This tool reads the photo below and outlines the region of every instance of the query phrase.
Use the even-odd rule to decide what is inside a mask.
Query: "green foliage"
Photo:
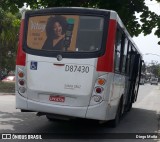
[[[18,37],[18,33],[20,22],[21,15],[19,12],[19,8],[21,8],[25,5],[27,6],[29,5],[31,9],[36,9],[54,7],[85,7],[96,8],[114,10],[118,13],[127,29],[131,35],[132,36],[138,36],[138,35],[143,32],[145,36],[146,35],[151,33],[153,28],[156,28],[155,35],[160,38],[160,18],[156,13],[149,11],[148,7],[145,4],[145,0],[91,0],[0,0],[0,55],[0,68],[6,68],[9,70],[14,70],[15,66],[15,60],[17,45]],[[140,18],[141,23],[140,24],[137,18],[136,19],[135,13],[141,14],[140,15],[141,20]],[[160,0],[155,1],[160,3]],[[160,41],[157,43],[160,44]]]
[[[155,76],[159,78],[160,78],[160,64],[154,64],[154,63],[150,66],[146,66],[146,69],[149,71]]]
[[[12,12],[17,12],[18,8],[21,8],[24,4],[25,3],[31,7],[33,9],[37,9],[42,8],[67,6],[68,7],[88,7],[104,9],[108,9],[115,10],[120,16],[124,24],[128,30],[132,37],[133,36],[137,36],[142,32],[146,35],[151,33],[153,28],[157,28],[156,32],[155,30],[155,35],[159,37],[160,37],[160,17],[156,14],[153,12],[149,11],[148,7],[145,4],[145,0],[96,0],[13,0],[15,1],[7,0],[1,0],[2,6],[5,10],[9,8]],[[135,15],[135,13],[140,13],[141,23],[140,25]],[[156,0],[156,2],[160,2],[160,0]]]
[[[157,71],[157,75],[160,79],[160,66],[159,65]]]
[[[11,12],[3,11],[1,8],[0,11],[0,16],[1,20],[0,25],[1,29],[0,27],[0,69],[4,70],[5,69],[10,70],[15,70],[15,59],[17,47],[18,39],[18,34],[20,22],[20,19],[15,16],[17,15],[13,15]]]

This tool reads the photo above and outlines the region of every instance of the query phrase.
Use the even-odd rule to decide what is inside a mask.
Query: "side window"
[[[133,45],[130,44],[129,46],[128,55],[129,60],[128,61],[128,67],[127,74],[133,74],[131,73],[135,71],[132,70],[135,60],[136,52],[136,50]]]
[[[125,73],[128,75],[130,71],[130,65],[131,59],[130,61],[131,57],[131,46],[130,42],[128,42],[128,46],[127,57],[126,62]]]
[[[122,38],[122,34],[119,29],[117,29],[116,38],[115,52],[114,63],[115,61],[115,70],[116,72],[120,72],[120,63],[121,59],[120,61],[121,53],[121,48]]]
[[[127,52],[128,44],[128,40],[125,36],[123,44],[124,49],[123,47],[122,60],[122,73],[125,73],[126,64],[127,58]]]

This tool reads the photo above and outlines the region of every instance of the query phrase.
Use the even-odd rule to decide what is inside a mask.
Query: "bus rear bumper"
[[[22,110],[38,112],[54,114],[70,116],[75,117],[85,118],[89,119],[102,120],[108,120],[106,119],[107,113],[107,101],[102,101],[100,104],[92,106],[86,107],[75,107],[59,105],[48,104],[31,100],[28,100],[17,93],[16,94],[16,108],[18,109],[22,109]]]
[[[56,105],[44,103],[31,100],[28,100],[20,95],[18,94],[20,93],[16,93],[16,107],[17,109],[21,109],[37,112],[47,113],[63,115],[76,117],[85,118],[86,110],[87,112],[87,107],[75,107],[59,105]]]
[[[107,105],[107,101],[102,101],[102,102],[96,105],[90,106],[89,106],[87,110],[86,117],[87,118],[98,120],[106,120],[107,112],[107,108],[108,110]]]

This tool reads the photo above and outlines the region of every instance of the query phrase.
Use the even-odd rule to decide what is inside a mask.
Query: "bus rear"
[[[55,116],[62,116],[86,118],[101,120],[106,120],[107,111],[108,107],[107,100],[109,100],[110,89],[109,82],[106,80],[109,79],[108,72],[112,72],[113,66],[113,48],[114,44],[109,43],[113,43],[112,36],[114,37],[114,31],[108,31],[108,27],[115,22],[110,21],[110,12],[90,9],[76,8],[53,8],[51,9],[33,11],[28,11],[23,15],[20,32],[19,45],[17,56],[16,71],[16,108],[20,109],[23,111],[30,111],[39,112],[39,114],[44,114],[51,118]],[[108,32],[112,32],[111,40],[106,41]],[[111,44],[108,48],[106,53],[107,44]]]

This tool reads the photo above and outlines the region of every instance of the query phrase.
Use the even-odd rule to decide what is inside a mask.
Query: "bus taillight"
[[[96,81],[94,87],[92,94],[90,105],[95,105],[101,102],[106,98],[105,93],[106,95],[107,80],[108,75],[106,73],[105,75],[99,76]]]
[[[95,91],[97,94],[101,94],[103,91],[104,90],[103,86],[105,85],[106,81],[104,78],[98,78],[97,81],[96,85],[97,84],[95,87]]]
[[[19,78],[23,78],[24,77],[24,73],[22,71],[18,72],[18,74]]]
[[[23,96],[26,90],[25,85],[26,87],[25,80],[25,74],[22,68],[18,68],[18,79],[17,77],[18,81],[17,80],[18,84],[17,83],[19,92],[22,96],[23,93]]]
[[[100,85],[104,85],[106,81],[104,80],[106,79],[100,78],[97,80],[97,83]]]
[[[25,93],[25,89],[26,91],[25,87],[20,87],[19,90],[20,93]]]
[[[25,96],[25,94],[24,94],[26,91],[25,77],[24,68],[26,60],[26,54],[23,50],[23,41],[24,25],[24,16],[21,21],[20,29],[19,34],[19,39],[18,48],[16,60],[17,72],[17,82],[16,80],[17,84],[17,89],[22,96]]]
[[[102,99],[102,97],[97,95],[96,95],[93,97],[95,102],[100,102]]]
[[[19,84],[22,86],[24,86],[25,83],[24,80],[19,80]]]
[[[103,90],[103,88],[101,87],[97,87],[96,86],[95,91],[97,94],[101,94]]]

